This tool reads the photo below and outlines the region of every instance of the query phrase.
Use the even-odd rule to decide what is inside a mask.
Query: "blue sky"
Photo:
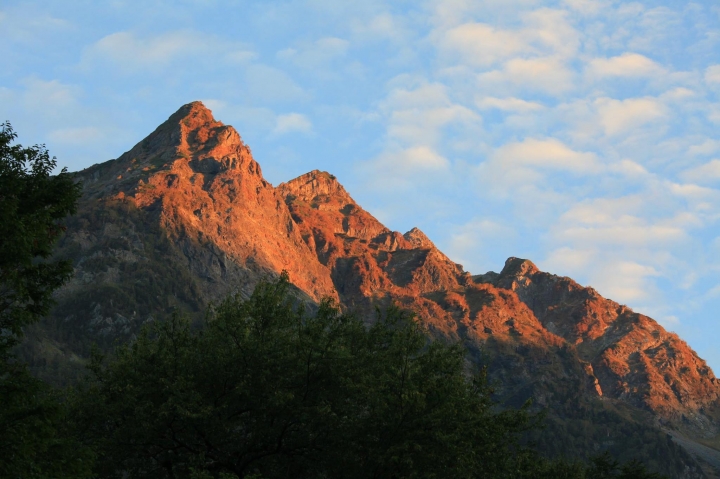
[[[720,6],[715,2],[576,0],[552,1],[516,0],[341,1],[317,0],[237,2],[201,1],[84,1],[42,2],[5,0],[0,7],[0,121],[10,120],[24,144],[45,143],[61,164],[74,171],[121,155],[186,102],[202,99],[220,121],[235,126],[274,185],[316,168],[333,172],[358,202],[392,229],[405,231],[417,225],[454,260],[474,274],[500,269],[508,256],[528,257],[545,271],[568,276],[655,319],[680,335],[720,373],[720,222]]]

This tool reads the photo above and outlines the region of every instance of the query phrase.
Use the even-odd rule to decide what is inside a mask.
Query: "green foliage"
[[[72,272],[70,263],[49,261],[55,243],[64,227],[58,222],[74,211],[80,188],[64,170],[57,176],[50,176],[57,163],[42,146],[25,147],[11,144],[17,136],[6,122],[0,131],[0,370],[0,371],[0,477],[17,478],[71,478],[88,477],[91,465],[90,456],[68,432],[67,416],[57,394],[45,384],[29,375],[26,366],[16,361],[11,350],[22,339],[23,329],[47,313],[52,302],[51,294]]]
[[[0,367],[0,431],[0,478],[19,478],[50,479],[90,477],[93,458],[89,449],[84,447],[73,434],[72,424],[57,392],[29,374],[23,365],[5,362]]]
[[[665,476],[647,471],[644,465],[636,460],[629,461],[621,466],[607,451],[601,455],[594,457],[587,471],[587,479],[661,479]]]
[[[72,268],[69,262],[53,262],[48,260],[52,253],[54,244],[63,230],[59,222],[75,210],[75,206],[80,193],[80,186],[74,182],[64,168],[58,176],[50,175],[56,166],[56,158],[50,158],[47,150],[41,146],[24,147],[12,144],[16,136],[9,123],[3,123],[0,132],[0,252],[0,331],[0,354],[7,354],[10,348],[19,342],[22,335],[22,327],[34,322],[47,313],[52,303],[51,295],[71,274]]]
[[[428,341],[427,336],[409,314],[392,307],[370,328],[351,315],[342,314],[332,302],[324,301],[312,317],[288,293],[289,283],[285,275],[276,282],[259,284],[249,301],[233,295],[211,311],[202,329],[194,330],[188,321],[177,316],[146,328],[132,345],[120,347],[109,362],[96,353],[92,363],[93,376],[81,385],[75,406],[84,436],[95,445],[102,477],[222,477],[223,473],[232,477],[360,477],[518,477],[530,464],[531,453],[517,445],[517,435],[531,425],[531,417],[523,410],[496,412],[482,374],[471,380],[466,375],[462,349]]]

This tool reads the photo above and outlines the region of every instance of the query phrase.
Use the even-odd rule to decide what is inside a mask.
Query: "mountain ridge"
[[[372,322],[377,308],[393,302],[413,310],[435,338],[463,343],[472,361],[487,366],[490,377],[499,382],[498,397],[508,404],[521,404],[532,396],[538,406],[552,408],[551,431],[561,431],[588,420],[592,434],[583,440],[582,449],[600,447],[602,423],[591,417],[602,416],[619,431],[651,431],[655,461],[677,460],[678,477],[702,477],[697,465],[667,444],[659,427],[711,442],[718,437],[720,386],[711,369],[686,343],[648,317],[605,298],[569,278],[542,272],[529,260],[509,257],[500,273],[470,274],[440,251],[417,227],[403,234],[389,229],[357,204],[332,174],[317,169],[274,187],[263,178],[261,168],[235,129],[220,122],[198,101],[182,106],[153,132],[120,157],[76,173],[84,188],[78,214],[68,221],[68,235],[61,241],[58,255],[73,260],[76,274],[57,294],[58,306],[25,346],[25,354],[40,376],[78,370],[93,340],[108,348],[117,341],[130,341],[142,325],[178,310],[199,316],[206,305],[233,291],[247,295],[260,279],[288,271],[300,297],[311,303],[328,297]]]

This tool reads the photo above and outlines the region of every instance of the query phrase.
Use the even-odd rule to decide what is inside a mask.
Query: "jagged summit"
[[[414,246],[418,248],[424,248],[426,249],[435,248],[434,244],[418,227],[414,227],[402,236],[410,243]]]
[[[515,257],[509,257],[506,261],[503,269],[500,274],[502,276],[510,276],[519,277],[530,276],[540,271],[532,261]]]
[[[115,160],[95,165],[78,173],[87,191],[96,196],[118,195],[133,196],[149,182],[151,178],[161,171],[189,169],[192,173],[207,175],[215,175],[222,171],[233,169],[243,169],[250,172],[264,182],[260,167],[253,158],[250,151],[234,128],[214,119],[212,112],[199,101],[195,101],[182,106],[151,133],[132,148]]]
[[[314,170],[296,178],[280,184],[277,188],[282,195],[287,198],[292,196],[292,200],[296,199],[310,203],[315,202],[319,204],[336,203],[355,205],[357,204],[350,196],[345,189],[337,180],[335,176],[327,172],[318,170]]]
[[[314,219],[314,230],[323,230],[327,235],[340,234],[369,241],[374,240],[380,236],[389,234],[390,230],[383,225],[375,218],[356,203],[332,174],[322,171],[314,170],[277,186],[276,190],[285,200],[295,220],[301,225],[311,215]],[[316,214],[309,215],[307,210],[313,210]],[[317,246],[313,244],[311,248]]]
[[[194,156],[221,158],[241,155],[250,156],[247,148],[234,128],[214,119],[212,112],[199,101],[195,101],[184,105],[173,114],[154,131],[119,159],[130,160],[140,164],[148,162],[153,166],[157,166],[162,161],[167,161]]]
[[[193,101],[182,106],[174,113],[169,117],[168,122],[177,122],[187,118],[198,119],[202,123],[216,123],[223,124],[215,120],[211,110],[206,107],[201,101]]]

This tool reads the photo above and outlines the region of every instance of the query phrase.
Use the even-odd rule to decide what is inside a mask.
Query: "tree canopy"
[[[656,479],[635,463],[633,475],[603,455],[590,465],[559,460],[548,461],[520,443],[520,434],[538,423],[526,409],[498,410],[481,370],[472,375],[461,347],[432,341],[410,313],[390,306],[370,328],[351,314],[343,314],[331,300],[323,301],[314,315],[289,294],[289,279],[284,274],[277,281],[260,283],[248,300],[232,295],[211,310],[199,329],[180,316],[148,326],[133,344],[121,346],[111,359],[95,353],[91,367],[93,374],[78,389],[75,415],[87,444],[95,449],[100,477],[287,478],[559,478],[588,479],[623,478]]]
[[[61,220],[74,211],[80,188],[64,170],[58,175],[51,175],[57,164],[43,146],[24,147],[13,143],[17,136],[7,122],[0,128],[0,406],[0,477],[46,478],[83,477],[91,472],[89,457],[72,437],[66,415],[55,391],[30,375],[26,367],[13,356],[12,349],[22,339],[24,327],[36,321],[47,313],[52,303],[52,293],[65,281],[72,271],[70,263],[51,260],[54,245],[63,229]]]
[[[53,247],[64,228],[60,222],[75,210],[80,193],[80,187],[64,169],[57,175],[52,174],[57,165],[56,158],[51,158],[45,146],[24,147],[13,143],[17,136],[9,123],[3,123],[0,130],[0,327],[3,333],[0,337],[0,354],[5,354],[22,338],[22,327],[36,321],[47,313],[52,303],[51,294],[72,274],[72,265],[66,261],[53,261],[49,259],[53,252]]]
[[[289,280],[283,275],[278,281],[260,284],[248,301],[233,295],[211,310],[202,328],[194,331],[190,323],[179,316],[146,329],[132,345],[122,346],[106,365],[98,355],[93,362],[94,377],[81,388],[78,415],[83,417],[86,437],[98,439],[98,453],[106,475],[120,477],[128,471],[136,477],[187,477],[193,471],[235,477],[458,477],[517,477],[518,453],[517,435],[531,422],[525,410],[496,412],[481,374],[469,380],[461,348],[431,341],[409,314],[391,306],[369,329],[353,315],[344,314],[327,299],[312,316],[288,294]]]

